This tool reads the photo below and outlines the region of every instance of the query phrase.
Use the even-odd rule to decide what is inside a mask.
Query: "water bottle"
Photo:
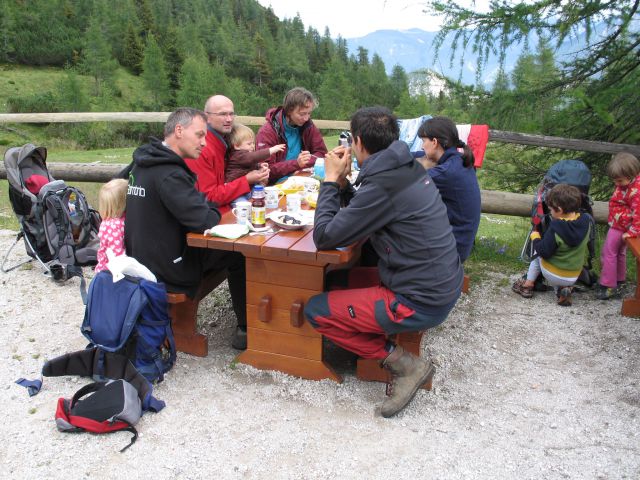
[[[314,175],[322,180],[325,176],[325,159],[323,158],[316,158],[315,164],[314,167]]]

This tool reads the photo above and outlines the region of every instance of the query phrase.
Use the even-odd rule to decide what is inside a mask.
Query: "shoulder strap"
[[[105,387],[106,382],[94,382],[84,386],[77,391],[72,398],[70,404],[70,409],[74,407],[80,399],[87,395],[98,391]]]

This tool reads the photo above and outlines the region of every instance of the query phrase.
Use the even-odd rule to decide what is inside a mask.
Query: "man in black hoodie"
[[[329,291],[308,300],[304,313],[312,326],[336,344],[365,358],[376,359],[392,374],[392,394],[380,407],[383,417],[395,415],[409,403],[418,389],[435,372],[433,365],[389,341],[386,336],[402,332],[419,331],[434,327],[444,321],[460,295],[463,274],[447,212],[436,186],[421,165],[414,160],[406,144],[400,140],[397,118],[385,107],[369,107],[358,110],[351,119],[353,151],[361,168],[353,190],[346,181],[351,165],[351,148],[338,147],[325,156],[325,180],[321,185],[315,216],[313,238],[318,249],[331,249],[367,239],[378,256],[378,265],[375,269],[354,268],[345,275],[336,272],[346,289]]]
[[[194,187],[196,178],[184,162],[184,158],[197,158],[205,145],[206,127],[206,115],[201,111],[190,108],[179,108],[170,115],[164,127],[164,141],[153,140],[135,150],[132,163],[120,176],[128,176],[129,183],[126,203],[125,244],[127,253],[149,268],[170,291],[181,292],[193,297],[204,274],[210,271],[227,269],[229,287],[238,325],[232,344],[237,349],[246,349],[246,312],[245,269],[243,256],[237,253],[187,247],[186,234],[190,232],[201,232],[219,223],[221,216],[214,204],[208,203]]]

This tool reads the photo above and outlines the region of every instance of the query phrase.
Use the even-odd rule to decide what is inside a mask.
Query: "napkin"
[[[217,225],[209,229],[205,230],[204,234],[207,235],[214,236],[231,239],[236,239],[241,237],[249,232],[249,228],[247,225],[235,224],[225,224],[221,225]]]

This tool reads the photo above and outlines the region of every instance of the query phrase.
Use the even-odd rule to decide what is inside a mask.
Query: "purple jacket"
[[[277,107],[268,110],[265,116],[266,122],[259,130],[256,136],[256,149],[260,149],[269,148],[276,145],[286,143],[285,132],[283,121],[283,111],[282,107]],[[300,127],[302,142],[302,150],[305,150],[318,157],[324,157],[327,152],[326,146],[319,130],[314,124],[312,120],[309,120]],[[301,169],[296,160],[285,160],[286,156],[286,150],[276,153],[267,160],[270,168],[270,172],[269,181],[272,182],[282,177],[293,173]],[[315,159],[312,158],[311,165],[315,164]]]

